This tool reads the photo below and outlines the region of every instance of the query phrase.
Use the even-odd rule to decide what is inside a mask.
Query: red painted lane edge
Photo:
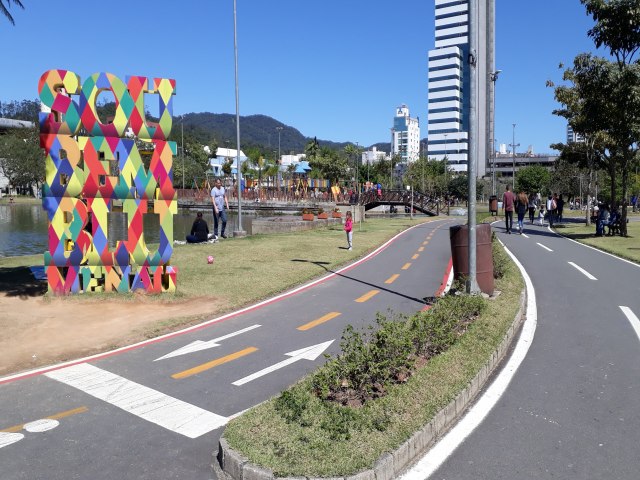
[[[450,258],[447,267],[443,276],[443,279],[438,289],[435,294],[435,297],[440,297],[444,293],[447,286],[449,277],[452,269],[452,258]],[[426,305],[421,311],[428,311],[432,306],[430,305]]]
[[[258,309],[297,294],[324,282],[344,272],[348,271],[380,254],[396,240],[410,231],[427,223],[423,222],[399,233],[369,254],[353,263],[334,272],[284,293],[258,303],[213,319],[191,327],[131,345],[110,351],[58,364],[7,376],[0,378],[0,385],[24,379],[78,364],[103,359],[166,340],[202,329],[212,325]]]

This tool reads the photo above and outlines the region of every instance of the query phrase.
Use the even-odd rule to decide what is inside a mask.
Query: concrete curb
[[[373,468],[363,471],[351,476],[326,478],[322,480],[392,480],[415,462],[447,432],[460,418],[482,390],[492,374],[501,363],[516,338],[526,316],[526,290],[522,291],[520,299],[520,307],[513,323],[490,358],[462,392],[433,417],[431,421],[393,452],[385,453],[378,459]],[[225,439],[221,437],[218,452],[214,455],[212,467],[218,479],[223,480],[271,480],[275,478],[272,471],[249,463],[248,459],[231,449]],[[312,477],[287,477],[282,480],[320,480]]]

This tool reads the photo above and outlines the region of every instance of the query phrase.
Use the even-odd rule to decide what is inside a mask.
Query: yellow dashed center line
[[[177,379],[183,379],[197,374],[229,362],[258,351],[258,349],[254,347],[250,347],[245,349],[223,357],[217,359],[178,373],[171,375],[172,378]]]
[[[379,290],[372,290],[367,293],[355,300],[355,301],[359,303],[363,303],[367,301],[380,292]]]
[[[424,251],[424,247],[420,247],[418,250],[418,252],[423,252]]]
[[[395,274],[393,275],[385,281],[385,284],[391,284],[401,275],[397,274]]]
[[[78,408],[62,412],[44,418],[46,419],[57,420],[68,417],[73,415],[87,412],[88,408],[83,406]],[[21,425],[16,425],[8,428],[0,430],[0,432],[15,433],[19,432],[23,429],[25,424],[19,424]]]
[[[402,268],[402,270],[407,270],[411,267],[411,263],[406,263]]]
[[[317,326],[341,315],[341,312],[331,312],[315,320],[301,326],[296,329],[302,331],[306,331],[311,329]]]
[[[415,254],[412,256],[412,260],[414,260],[418,259],[420,255],[419,254]]]
[[[423,245],[428,245],[429,241],[425,241],[424,243],[423,241]]]

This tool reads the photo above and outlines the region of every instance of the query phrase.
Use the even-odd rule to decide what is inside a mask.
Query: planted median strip
[[[362,333],[348,326],[342,338],[342,354],[274,399],[251,410],[228,424],[222,441],[252,464],[280,476],[334,477],[352,475],[385,462],[385,454],[396,450],[421,430],[455,398],[453,412],[447,410],[440,418],[449,420],[465,406],[464,397],[458,407],[458,399],[463,391],[468,393],[473,380],[478,391],[477,372],[489,373],[488,363],[498,349],[505,351],[503,342],[507,331],[513,333],[514,319],[521,306],[523,282],[514,265],[499,251],[495,270],[503,276],[496,281],[496,289],[502,292],[496,299],[490,300],[464,296],[449,296],[437,302],[431,310],[411,317],[378,318],[377,328]],[[416,452],[427,446],[415,443]]]

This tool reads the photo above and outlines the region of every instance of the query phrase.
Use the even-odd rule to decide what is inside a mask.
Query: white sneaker
[[[348,247],[348,250],[351,251],[352,249],[352,247]]]

